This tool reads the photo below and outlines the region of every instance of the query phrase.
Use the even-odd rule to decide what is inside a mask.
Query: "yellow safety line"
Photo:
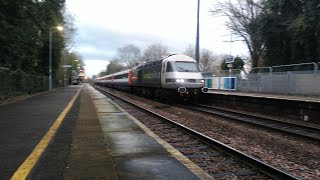
[[[46,148],[58,129],[62,122],[74,103],[79,94],[81,90],[81,88],[80,88],[77,93],[72,99],[63,111],[55,121],[48,131],[45,135],[33,150],[31,153],[19,167],[15,172],[11,178],[11,180],[17,180],[26,179],[30,172],[33,168],[43,153]]]

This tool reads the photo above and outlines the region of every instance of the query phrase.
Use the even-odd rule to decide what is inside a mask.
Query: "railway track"
[[[190,106],[180,105],[181,107],[191,109],[196,111],[201,112],[207,113],[212,115],[216,115],[240,122],[251,124],[265,128],[267,128],[291,135],[301,138],[313,141],[313,142],[320,143],[320,127],[315,125],[313,126],[305,124],[301,124],[269,118],[242,112],[233,111],[216,107],[205,105],[198,104],[197,106]]]
[[[174,147],[213,177],[218,179],[223,178],[250,179],[298,179],[298,178],[271,166],[257,159],[247,155],[220,142],[169,119],[149,110],[139,106],[129,101],[104,90],[105,89],[95,87],[101,92],[108,96],[112,96],[115,102],[122,106],[134,116],[141,118],[137,118],[156,134]],[[133,106],[134,110],[130,110]]]

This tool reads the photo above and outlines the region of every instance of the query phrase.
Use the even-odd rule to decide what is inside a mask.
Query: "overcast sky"
[[[190,45],[194,46],[196,39],[196,28],[197,0],[89,0],[66,0],[67,11],[74,16],[77,29],[77,34],[74,39],[75,43],[72,49],[82,56],[85,63],[85,72],[88,77],[98,73],[103,70],[111,59],[116,56],[117,49],[128,44],[133,44],[139,47],[142,51],[149,45],[155,43],[160,43],[168,47],[169,53],[183,53],[186,48]],[[209,15],[209,8],[212,8],[215,0],[200,0],[200,48],[206,48],[218,54],[229,54],[231,49],[232,55],[247,55],[247,50],[242,42],[236,42],[231,44],[225,41],[230,41],[230,32],[225,26],[226,18]]]

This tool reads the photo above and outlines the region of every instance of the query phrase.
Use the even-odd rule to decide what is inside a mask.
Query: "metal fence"
[[[41,76],[28,74],[20,70],[12,71],[11,72],[8,68],[0,67],[0,100],[3,100],[12,97],[24,94],[32,93],[37,92],[48,90],[48,78],[45,76]]]
[[[268,93],[272,94],[293,95],[320,95],[320,72],[308,71],[288,71],[286,72],[260,73],[252,73],[247,75],[243,75],[239,74],[233,76],[237,78],[237,90],[241,92],[249,92]]]
[[[320,72],[319,68],[320,62],[316,63],[308,63],[288,65],[281,66],[265,67],[261,67],[259,71],[254,73],[253,72],[252,68],[248,73],[243,70],[221,71],[220,74],[210,77],[206,76],[206,80],[208,83],[208,79],[216,80],[216,85],[211,87],[212,89],[225,90],[232,90],[232,88],[222,88],[223,84],[221,84],[223,78],[231,77],[236,79],[234,87],[236,87],[234,91],[242,92],[261,93],[273,94],[288,95],[293,95],[320,96]],[[275,72],[276,68],[284,67],[289,68],[287,67],[302,66],[310,64],[313,66],[307,70],[303,70],[279,71]],[[300,67],[299,68],[295,67],[295,69],[304,69]]]

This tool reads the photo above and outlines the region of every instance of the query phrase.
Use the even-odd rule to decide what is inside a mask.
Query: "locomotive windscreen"
[[[199,72],[199,69],[197,64],[193,62],[187,62],[177,61],[176,63],[175,61],[175,66],[177,71],[180,72]]]

